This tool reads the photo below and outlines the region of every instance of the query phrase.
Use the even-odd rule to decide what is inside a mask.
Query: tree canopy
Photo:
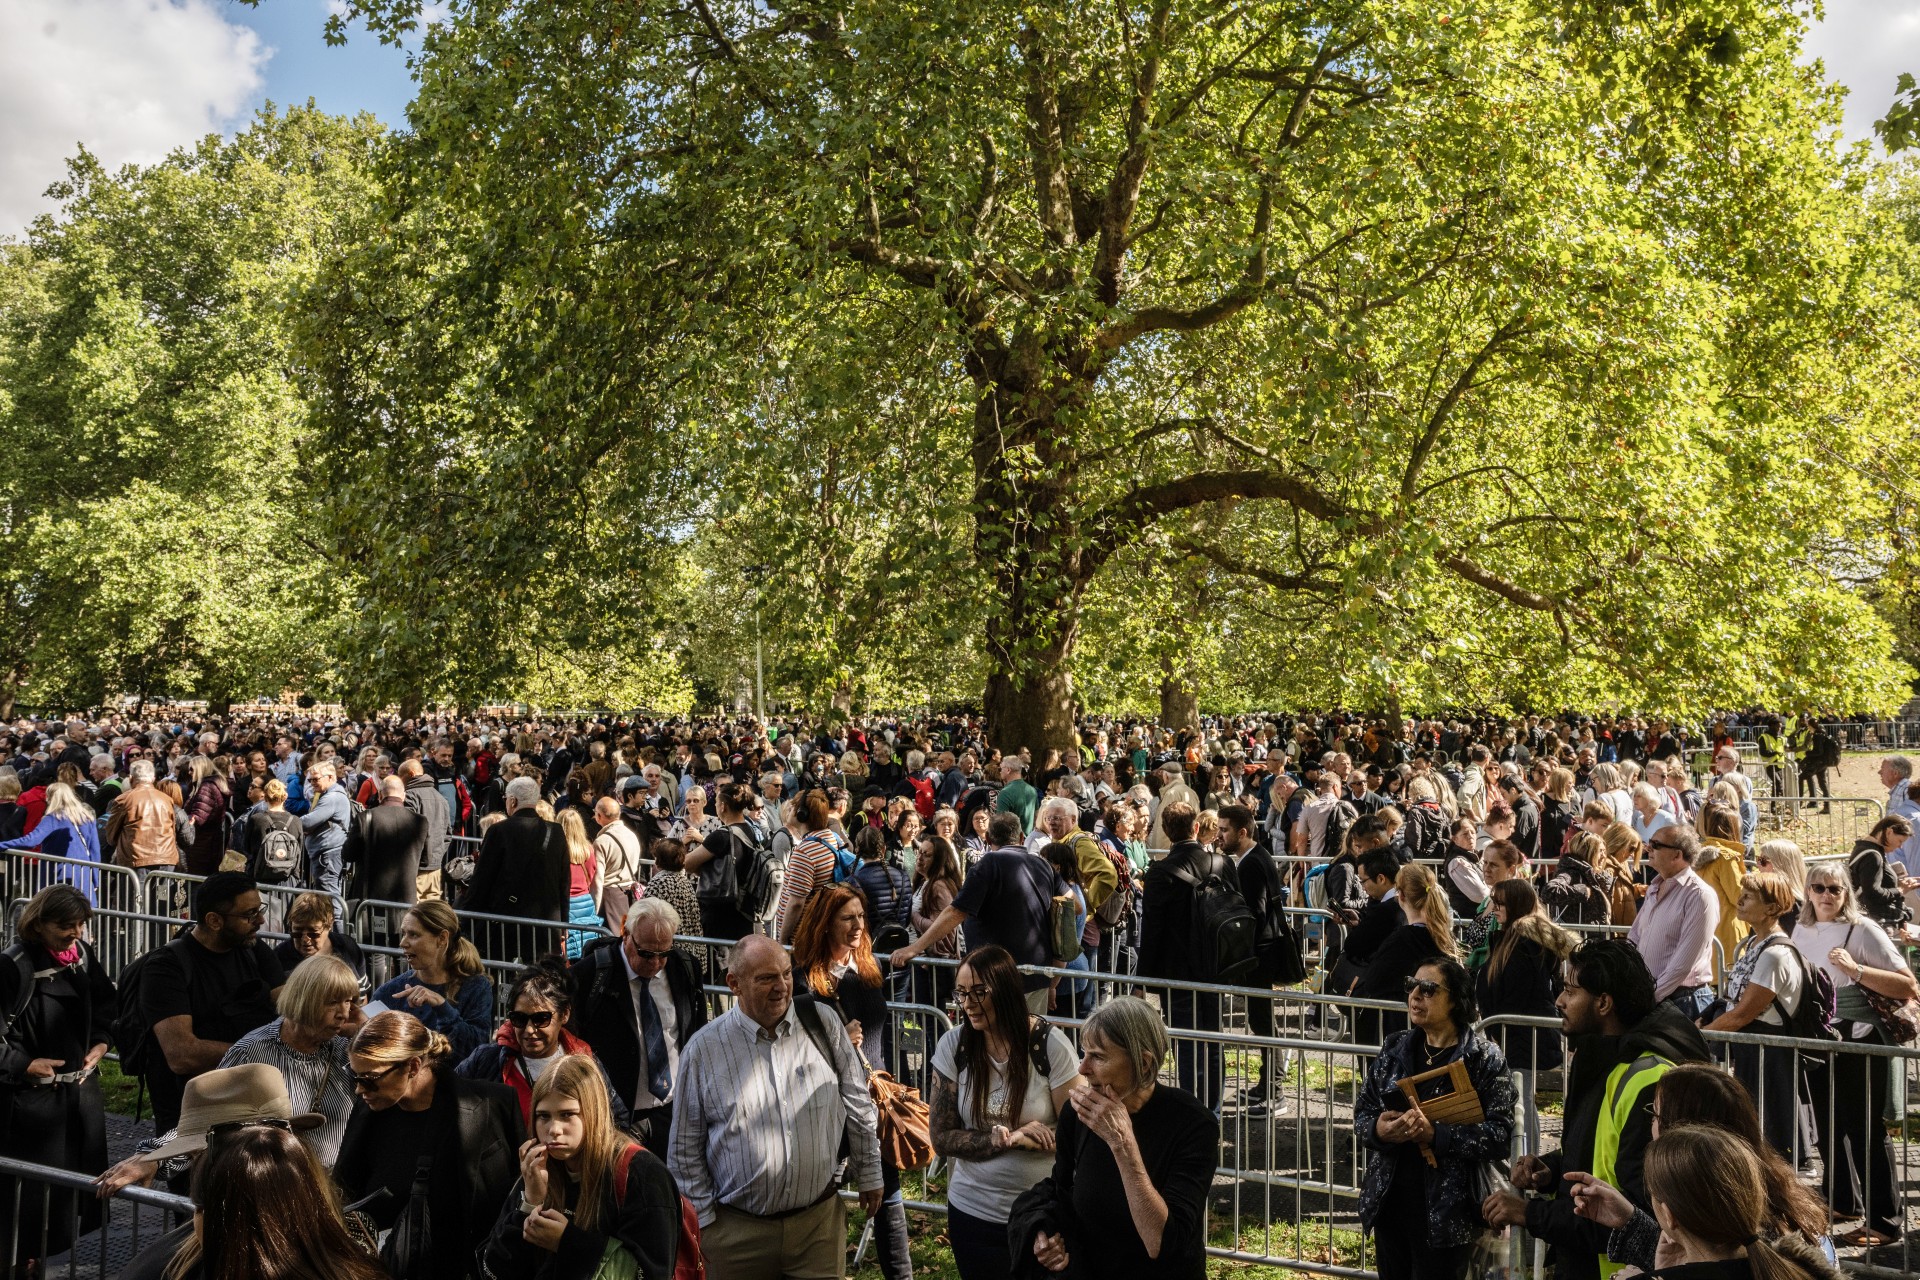
[[[556,540],[584,553],[570,598],[698,526],[726,530],[734,564],[772,562],[790,599],[782,640],[827,656],[826,685],[963,651],[1006,741],[1055,742],[1067,732],[1075,670],[1178,676],[1193,652],[1220,652],[1243,684],[1357,699],[1614,698],[1681,707],[1731,700],[1886,702],[1900,686],[1883,625],[1820,561],[1821,536],[1874,495],[1852,466],[1861,409],[1889,295],[1864,216],[1863,171],[1822,137],[1831,95],[1794,61],[1801,20],[1781,4],[1730,4],[1686,14],[1575,5],[1245,4],[744,4],[611,0],[538,10],[482,0],[425,34],[412,132],[389,152],[379,225],[325,292],[322,402],[339,422],[391,417],[419,451],[360,527],[378,531],[384,510],[462,507],[460,544],[431,565],[477,584],[546,572]],[[368,0],[355,11],[389,34],[418,7]]]
[[[1191,712],[1286,703],[1887,707],[1906,696],[1891,626],[1850,581],[1894,567],[1902,498],[1887,482],[1886,437],[1911,434],[1899,376],[1915,333],[1910,249],[1884,167],[1833,144],[1834,95],[1795,60],[1803,19],[1770,0],[1659,10],[1546,0],[1424,8],[1398,0],[911,5],[599,0],[546,8],[463,0],[420,36],[409,128],[389,134],[296,111],[152,168],[108,177],[82,156],[58,216],[0,261],[0,402],[34,459],[5,483],[14,682],[74,697],[112,688],[238,690],[293,677],[361,706],[439,698],[690,706],[735,693],[751,668],[757,616],[775,695],[840,705],[981,699],[1003,744],[1060,745],[1079,706]],[[414,0],[357,0],[343,15],[395,40],[420,20]]]

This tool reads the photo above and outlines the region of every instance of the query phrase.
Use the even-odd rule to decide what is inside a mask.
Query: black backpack
[[[1227,859],[1214,853],[1198,873],[1183,866],[1170,868],[1170,874],[1193,888],[1190,942],[1193,967],[1198,981],[1227,985],[1253,971],[1257,963],[1258,923],[1242,895],[1221,875]]]
[[[769,918],[775,901],[775,861],[771,850],[751,824],[740,823],[726,828],[734,836],[733,851],[729,859],[735,864],[733,872],[735,887],[734,901],[740,913],[751,922]]]
[[[151,960],[167,947],[175,947],[179,941],[177,937],[160,948],[154,948],[136,957],[123,971],[118,984],[118,1011],[110,1027],[113,1041],[119,1047],[121,1072],[127,1075],[145,1075],[156,1068],[151,1025],[147,1022],[142,999],[142,985]],[[178,947],[178,953],[191,981],[192,954],[190,947]],[[164,1068],[164,1061],[156,1064]]]

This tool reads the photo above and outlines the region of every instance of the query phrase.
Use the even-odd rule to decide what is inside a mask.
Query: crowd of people
[[[1572,1272],[1610,1272],[1616,1246],[1661,1267],[1740,1258],[1771,1280],[1825,1264],[1774,1176],[1819,1156],[1842,1245],[1884,1245],[1904,1230],[1886,1131],[1884,1061],[1842,1053],[1826,1069],[1762,1036],[1891,1043],[1917,986],[1910,968],[1912,763],[1887,758],[1888,815],[1847,858],[1808,861],[1791,841],[1759,839],[1759,808],[1728,720],[1692,731],[1637,717],[1459,717],[1402,724],[1336,715],[1219,719],[1200,731],[1091,720],[1073,750],[997,752],[970,715],[760,727],[750,722],[230,719],[160,724],[117,717],[18,726],[0,739],[0,837],[42,855],[0,989],[5,1026],[0,1154],[101,1174],[103,1189],[159,1179],[195,1198],[197,1222],[138,1258],[127,1275],[670,1276],[692,1256],[719,1277],[836,1276],[846,1269],[846,1189],[866,1213],[886,1280],[912,1276],[901,1160],[873,1074],[901,1069],[897,1004],[951,1008],[954,1029],[924,1047],[930,1147],[947,1161],[948,1237],[960,1274],[1201,1275],[1223,1112],[1255,1121],[1287,1113],[1286,1054],[1263,1049],[1229,1078],[1220,985],[1244,989],[1248,1033],[1268,1037],[1303,980],[1328,997],[1305,1011],[1363,1050],[1366,1085],[1353,1119],[1369,1158],[1359,1207],[1383,1276],[1459,1276],[1481,1231],[1523,1225]],[[89,863],[194,874],[190,900],[157,899],[180,928],[112,976],[87,938],[128,923]],[[1642,1107],[1711,1056],[1699,1030],[1748,1032],[1731,1046],[1722,1109],[1655,1143]],[[97,1066],[110,1047],[150,1092],[157,1131],[150,1150],[107,1170]],[[1720,1235],[1754,1214],[1743,1183],[1711,1212],[1663,1201],[1658,1186],[1710,1156],[1764,1188],[1754,1231]],[[269,1185],[284,1192],[252,1214],[324,1206],[323,1223],[274,1222],[246,1241],[235,1201]],[[1565,1069],[1562,1150],[1540,1152],[1539,1077]],[[1471,1122],[1407,1083],[1425,1075],[1478,1100]],[[41,1189],[14,1212],[82,1226]],[[1486,1178],[1519,1129],[1525,1156],[1501,1187]],[[1555,1017],[1560,1031],[1483,1019]],[[299,1246],[267,1267],[267,1240]],[[64,1246],[46,1235],[15,1264]],[[1323,931],[1309,965],[1302,927]]]

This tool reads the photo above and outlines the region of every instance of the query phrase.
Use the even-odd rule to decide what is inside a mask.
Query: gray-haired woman
[[[1217,1163],[1219,1124],[1208,1108],[1191,1094],[1157,1082],[1158,1070],[1170,1050],[1165,1028],[1155,1007],[1132,997],[1118,997],[1096,1010],[1083,1027],[1081,1073],[1084,1083],[1072,1090],[1057,1127],[1054,1173],[1014,1204],[1009,1225],[1046,1271],[1084,1276],[1125,1276],[1139,1280],[1201,1280],[1205,1273],[1206,1198]]]

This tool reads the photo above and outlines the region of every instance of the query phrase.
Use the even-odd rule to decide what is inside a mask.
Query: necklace
[[[1424,1065],[1431,1068],[1454,1047],[1454,1043],[1435,1046],[1425,1042],[1423,1037],[1422,1049]]]

